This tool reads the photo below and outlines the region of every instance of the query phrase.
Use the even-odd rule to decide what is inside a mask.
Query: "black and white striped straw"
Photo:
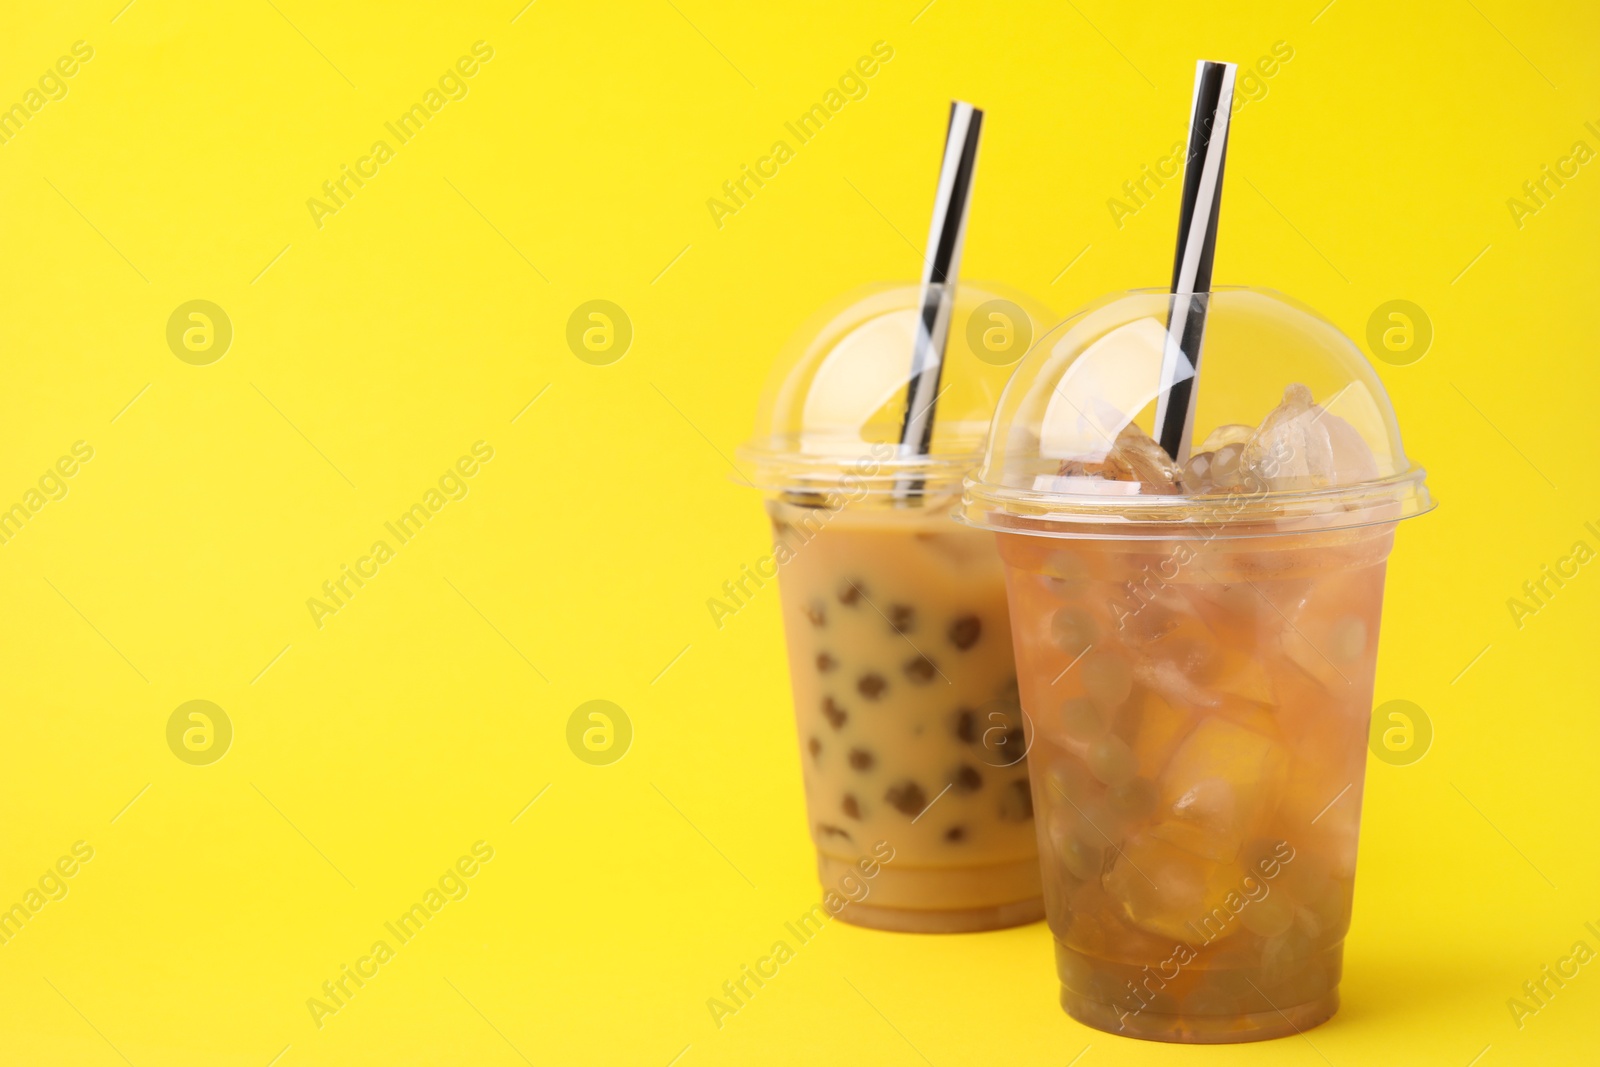
[[[901,456],[926,455],[930,448],[944,356],[950,328],[983,114],[982,110],[962,101],[952,101],[933,217],[931,221],[921,287],[921,297],[900,447]],[[902,479],[895,492],[901,499],[921,493],[922,479]]]
[[[1210,291],[1226,151],[1236,72],[1236,64],[1201,60],[1197,64],[1178,238],[1171,286],[1172,298],[1156,416],[1157,440],[1179,465],[1189,458],[1197,392],[1196,385]]]

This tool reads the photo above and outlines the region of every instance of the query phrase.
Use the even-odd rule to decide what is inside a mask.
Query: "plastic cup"
[[[1278,293],[1238,288],[1211,294],[1199,381],[1194,456],[1178,471],[1149,443],[1169,294],[1141,291],[1105,298],[1057,326],[1019,368],[1000,403],[985,461],[966,483],[965,521],[995,532],[1006,569],[1021,699],[1035,738],[1029,756],[1047,912],[1055,943],[1062,1006],[1072,1017],[1101,1030],[1155,1040],[1210,1043],[1265,1039],[1304,1030],[1334,1015],[1355,876],[1358,830],[1385,569],[1397,520],[1431,509],[1421,470],[1407,461],[1384,389],[1355,346],[1332,325]]]
[[[753,439],[739,453],[765,497],[772,526],[808,817],[823,886],[861,886],[837,916],[858,926],[942,933],[988,929],[1035,921],[1044,913],[1003,569],[991,536],[952,521],[962,477],[981,454],[990,415],[1011,368],[1044,328],[1047,314],[1027,300],[964,284],[957,299],[928,455],[907,455],[897,442],[904,416],[919,295],[915,286],[881,287],[843,299],[803,326],[775,367]],[[861,862],[893,852],[869,880],[857,875]]]

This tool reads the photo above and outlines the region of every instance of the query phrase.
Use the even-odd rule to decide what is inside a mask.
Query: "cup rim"
[[[970,474],[964,479],[962,505],[954,518],[967,526],[1003,533],[1079,539],[1154,540],[1194,537],[1209,539],[1275,536],[1300,532],[1324,532],[1394,522],[1427,513],[1437,506],[1425,485],[1425,468],[1413,466],[1389,476],[1348,485],[1240,494],[1114,496],[1028,489],[985,482]],[[1244,500],[1227,515],[1229,500]]]

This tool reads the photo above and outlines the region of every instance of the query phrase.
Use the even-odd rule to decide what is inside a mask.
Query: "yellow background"
[[[95,54],[0,152],[0,503],[17,502],[76,440],[96,454],[0,553],[3,728],[0,744],[0,905],[20,898],[79,839],[96,854],[0,953],[0,1062],[23,1064],[507,1064],[1096,1063],[1575,1063],[1594,1059],[1600,964],[1590,964],[1519,1031],[1505,1003],[1600,921],[1594,653],[1600,564],[1590,564],[1519,630],[1505,603],[1600,520],[1594,472],[1600,164],[1591,162],[1519,230],[1505,202],[1600,125],[1594,6],[1511,2],[1000,5],[951,0],[776,6],[706,0],[346,5],[285,1],[9,4],[0,20],[0,104],[19,99],[79,39]],[[704,603],[768,542],[757,499],[729,479],[772,353],[816,305],[858,283],[915,278],[950,97],[988,109],[964,273],[1014,284],[1064,312],[1107,290],[1166,282],[1179,195],[1174,184],[1118,230],[1105,202],[1183,134],[1196,57],[1252,62],[1283,40],[1295,53],[1235,117],[1216,280],[1281,287],[1360,338],[1379,303],[1403,297],[1426,309],[1437,337],[1420,363],[1379,368],[1442,508],[1402,527],[1392,565],[1376,698],[1416,701],[1437,730],[1431,752],[1410,767],[1370,763],[1359,887],[1339,1016],[1305,1037],[1218,1051],[1173,1049],[1088,1031],[1059,1012],[1046,927],[958,937],[894,936],[831,924],[719,1031],[705,1003],[818,898],[805,824],[774,589],[716,630]],[[455,501],[320,630],[305,605],[479,439],[496,451]],[[496,851],[454,901],[319,1030],[305,1004],[479,839]],[[717,229],[704,204],[881,39],[895,57],[750,203]],[[479,39],[495,57],[320,230],[305,205]],[[630,752],[611,767],[580,763],[564,741],[571,710],[597,697],[624,707],[636,731]],[[609,367],[581,363],[564,342],[572,309],[597,297],[622,305],[636,329],[631,350]],[[191,698],[222,706],[236,733],[221,762],[190,767],[166,746],[168,716]],[[167,349],[167,317],[193,298],[224,307],[236,336],[220,362],[192,367]]]

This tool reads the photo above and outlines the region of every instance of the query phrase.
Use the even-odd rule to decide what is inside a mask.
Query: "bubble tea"
[[[1054,935],[1062,1005],[1075,1018],[1103,1030],[1162,1041],[1250,1041],[1300,1031],[1333,1015],[1350,912],[1385,567],[1397,520],[1431,508],[1421,470],[1406,459],[1386,392],[1359,352],[1336,328],[1278,293],[1243,289],[1211,293],[1192,452],[1180,466],[1151,438],[1170,299],[1167,293],[1138,292],[1105,299],[1064,323],[1040,343],[1006,389],[983,467],[968,482],[966,521],[997,532],[1007,576],[1022,703],[1035,735],[1029,759],[1049,924]]]
[[[753,440],[740,453],[767,497],[788,650],[807,814],[823,885],[833,885],[881,840],[895,849],[863,899],[850,903],[838,917],[862,926],[915,931],[967,931],[1034,922],[1043,914],[1034,817],[1003,570],[992,536],[953,522],[962,477],[980,454],[993,406],[1008,375],[1047,315],[1020,296],[1005,298],[975,286],[963,286],[957,301],[928,454],[905,456],[898,443],[906,409],[919,295],[914,287],[879,287],[831,306],[803,328],[775,369]]]

